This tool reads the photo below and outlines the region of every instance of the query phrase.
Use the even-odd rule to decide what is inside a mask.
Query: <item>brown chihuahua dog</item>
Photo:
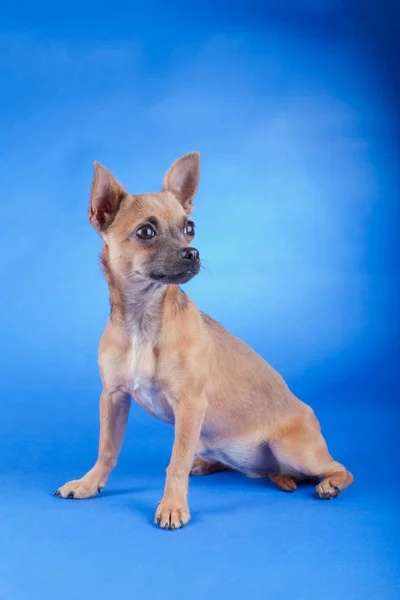
[[[102,490],[118,458],[128,417],[131,396],[152,415],[175,426],[175,439],[166,477],[164,494],[155,514],[155,523],[166,529],[179,528],[188,522],[190,517],[187,501],[189,475],[204,475],[232,468],[253,477],[268,477],[284,491],[296,489],[296,480],[307,478],[322,479],[315,490],[320,498],[329,499],[336,496],[353,481],[352,474],[330,456],[318,422],[311,408],[295,397],[280,376],[246,344],[230,334],[219,324],[199,311],[178,285],[187,282],[200,271],[199,251],[191,246],[194,235],[194,224],[190,217],[199,178],[200,157],[199,153],[190,153],[177,160],[168,171],[161,192],[130,195],[103,166],[96,162],[88,218],[104,241],[101,260],[110,291],[111,314],[99,346],[99,362],[103,388],[100,403],[100,437],[98,459],[92,469],[82,478],[65,484],[54,493],[64,498],[91,498]]]

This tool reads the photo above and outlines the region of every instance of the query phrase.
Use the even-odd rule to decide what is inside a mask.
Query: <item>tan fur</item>
[[[184,262],[179,251],[190,243],[185,223],[191,211],[199,174],[199,154],[192,153],[177,160],[168,172],[161,192],[132,196],[99,164],[95,162],[95,175],[92,187],[89,219],[103,238],[104,244],[101,259],[110,290],[111,314],[99,346],[99,362],[103,388],[100,405],[101,421],[99,452],[96,464],[82,479],[68,482],[55,493],[64,498],[86,498],[94,496],[103,488],[118,458],[127,421],[131,396],[153,416],[175,425],[175,439],[166,478],[164,494],[156,512],[155,520],[161,527],[175,529],[187,523],[190,517],[187,502],[189,472],[195,475],[207,474],[231,468],[253,477],[268,477],[282,489],[289,491],[296,489],[296,479],[317,477],[324,480],[315,488],[320,498],[332,498],[352,482],[352,475],[329,455],[319,424],[311,408],[296,398],[279,375],[247,345],[227,332],[221,325],[202,313],[174,282],[174,278],[194,276],[177,273]],[[153,239],[144,241],[138,237],[141,224],[150,222],[153,217],[157,234]]]

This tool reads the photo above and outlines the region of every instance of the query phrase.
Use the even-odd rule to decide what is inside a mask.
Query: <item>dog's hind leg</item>
[[[207,461],[199,457],[195,457],[191,468],[190,475],[195,476],[207,475],[228,470],[229,470],[229,467],[220,462]]]
[[[321,433],[317,420],[311,412],[311,418],[305,417],[286,428],[278,438],[271,443],[271,448],[281,465],[283,475],[285,466],[286,465],[290,473],[297,472],[307,478],[317,478],[323,480],[316,486],[316,493],[322,499],[330,499],[338,496],[340,492],[351,484],[353,480],[352,474],[341,464],[335,461],[328,452],[326,443]]]

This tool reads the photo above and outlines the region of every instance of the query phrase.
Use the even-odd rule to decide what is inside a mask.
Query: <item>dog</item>
[[[205,475],[229,469],[239,471],[251,477],[269,477],[281,490],[294,491],[297,481],[305,478],[319,480],[315,493],[322,499],[332,499],[353,482],[352,474],[330,456],[313,410],[293,395],[280,375],[246,344],[229,333],[217,322],[201,312],[180,287],[199,273],[201,263],[198,250],[191,245],[196,231],[191,216],[200,173],[200,153],[192,152],[175,161],[166,174],[162,191],[154,193],[130,195],[103,166],[96,162],[90,198],[89,220],[103,240],[101,262],[110,292],[110,317],[99,345],[99,365],[103,388],[100,403],[100,436],[98,458],[92,469],[80,479],[68,482],[54,493],[58,497],[80,499],[94,497],[103,489],[119,455],[127,422],[131,397],[149,413],[175,427],[173,449],[166,475],[164,493],[155,513],[155,521],[161,528],[174,530],[188,523],[190,516],[187,500],[189,475]]]

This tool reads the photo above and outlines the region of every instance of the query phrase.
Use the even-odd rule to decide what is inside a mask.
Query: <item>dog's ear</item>
[[[171,192],[182,205],[187,214],[191,214],[193,207],[193,199],[197,190],[199,180],[200,162],[200,154],[198,151],[187,154],[175,161],[168,171],[165,177],[163,190]]]
[[[99,233],[104,233],[113,221],[119,209],[122,199],[129,194],[116,180],[109,171],[96,161],[94,164],[95,171],[91,188],[89,211],[89,220]]]

